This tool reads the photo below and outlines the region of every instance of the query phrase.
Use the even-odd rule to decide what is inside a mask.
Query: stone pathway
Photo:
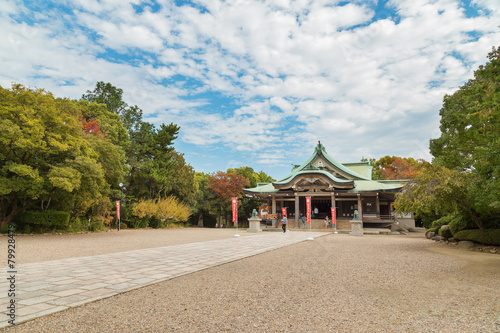
[[[94,301],[194,272],[304,241],[310,237],[314,238],[328,234],[324,232],[291,232],[284,234],[280,232],[266,232],[246,237],[234,238],[147,249],[135,250],[110,254],[74,258],[19,265],[16,267],[15,280],[15,324],[19,323]],[[0,282],[0,304],[1,308],[0,321],[0,328],[9,325],[9,305],[12,299],[8,296],[11,286],[7,267],[1,267],[4,278]]]

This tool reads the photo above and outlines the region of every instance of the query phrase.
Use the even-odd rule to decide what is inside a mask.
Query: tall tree
[[[109,111],[116,114],[120,114],[129,106],[122,100],[123,90],[114,86],[110,83],[105,83],[100,81],[96,83],[96,86],[93,91],[88,90],[87,93],[82,95],[82,99],[86,100],[90,102],[95,102],[101,104],[105,104]]]
[[[438,204],[443,207],[451,206],[459,215],[472,219],[480,229],[493,228],[500,228],[500,88],[500,48],[494,48],[488,56],[489,62],[475,71],[474,78],[470,80],[452,95],[445,95],[443,102],[443,106],[440,111],[441,121],[440,129],[442,134],[439,138],[430,140],[430,149],[434,159],[433,164],[441,167],[440,172],[434,172],[431,168],[425,171],[427,180],[423,179],[415,188],[422,188],[420,192],[407,189],[401,196],[400,202],[406,201],[405,195],[412,193],[420,193],[407,202],[418,205],[425,201],[429,205]],[[435,189],[434,184],[441,184],[446,191],[439,195],[432,194],[441,192],[437,191],[429,192],[424,189]]]

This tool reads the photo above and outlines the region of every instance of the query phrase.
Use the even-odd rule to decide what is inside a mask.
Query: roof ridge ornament
[[[318,144],[315,149],[318,153],[325,152],[326,154],[326,151],[324,145],[323,146],[319,140],[318,139]]]

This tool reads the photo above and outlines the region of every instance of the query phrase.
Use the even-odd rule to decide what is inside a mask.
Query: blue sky
[[[330,1],[324,0],[220,1],[216,0],[164,1],[84,0],[30,1],[1,0],[0,5],[0,86],[9,87],[13,82],[49,90],[57,96],[78,99],[98,81],[109,82],[124,90],[124,100],[143,109],[147,121],[157,124],[174,122],[182,128],[174,146],[197,171],[210,172],[246,165],[280,179],[289,172],[292,163],[303,163],[320,139],[328,153],[341,162],[356,162],[363,157],[378,158],[387,155],[408,156],[430,160],[428,140],[439,136],[439,113],[444,95],[452,93],[473,75],[473,71],[486,62],[486,56],[493,46],[500,46],[500,3],[496,0],[460,1],[456,0]]]

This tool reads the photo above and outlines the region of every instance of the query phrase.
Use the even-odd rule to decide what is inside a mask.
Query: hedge
[[[448,225],[453,219],[453,215],[448,215],[444,216],[439,219],[432,222],[432,228],[439,228],[444,225]]]
[[[50,210],[41,212],[37,211],[26,211],[21,214],[17,217],[17,221],[22,225],[28,225],[41,226],[44,228],[60,228],[58,229],[66,228],[68,225],[70,216],[69,213],[61,211],[54,211]]]
[[[470,241],[481,244],[488,245],[495,245],[500,246],[500,229],[486,229],[484,232],[478,229],[472,230],[465,230],[457,232],[452,238],[462,241]]]
[[[454,235],[459,231],[466,230],[476,229],[478,228],[476,224],[470,219],[461,215],[457,214],[453,214],[453,218],[449,224],[450,230],[453,236]]]
[[[428,228],[425,232],[426,237],[428,233],[431,232],[435,232],[437,235],[439,228],[429,228],[429,230]]]

